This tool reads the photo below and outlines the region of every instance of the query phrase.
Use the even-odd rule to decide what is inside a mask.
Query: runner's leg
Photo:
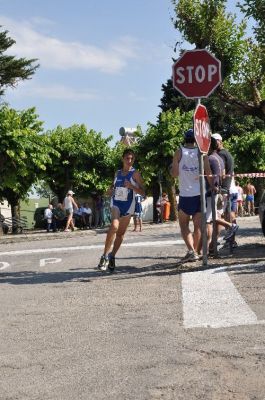
[[[120,213],[118,208],[117,207],[113,207],[111,212],[112,214],[112,220],[111,225],[107,233],[106,241],[105,242],[104,255],[107,255],[109,252],[115,238],[117,232],[119,228],[120,220],[119,221],[120,215]]]
[[[111,252],[113,256],[115,256],[121,245],[124,237],[124,235],[130,222],[131,216],[130,214],[129,216],[125,216],[121,218],[120,218],[118,230],[116,232],[116,236],[113,247],[112,252]]]

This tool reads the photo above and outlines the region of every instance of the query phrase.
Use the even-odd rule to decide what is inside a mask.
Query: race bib
[[[122,187],[117,187],[116,186],[115,191],[114,199],[120,201],[127,201],[128,199],[128,188]]]

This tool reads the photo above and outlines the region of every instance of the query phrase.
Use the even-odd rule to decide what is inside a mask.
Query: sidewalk
[[[45,230],[27,230],[21,234],[7,234],[0,237],[0,244],[4,244],[11,243],[27,241],[35,241],[60,239],[75,237],[87,236],[101,234],[107,232],[109,226],[102,228],[87,229],[87,230],[76,229],[72,232],[57,231],[59,232],[49,232],[49,233]],[[143,222],[143,230],[150,229],[158,229],[168,228],[172,226],[179,227],[178,222],[169,221],[162,224],[158,224],[151,222]],[[133,223],[128,226],[133,227]]]

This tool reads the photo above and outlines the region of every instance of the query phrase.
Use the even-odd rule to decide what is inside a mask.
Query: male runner
[[[112,218],[111,225],[107,233],[104,251],[97,268],[101,271],[106,271],[108,267],[111,273],[115,268],[115,256],[121,245],[132,215],[134,214],[135,208],[135,193],[145,196],[143,181],[140,173],[133,168],[133,166],[135,159],[135,154],[132,149],[126,148],[123,153],[122,158],[123,165],[122,169],[117,171],[114,178],[113,184],[109,190],[112,194],[111,201],[111,216]],[[111,246],[112,248],[110,253]]]

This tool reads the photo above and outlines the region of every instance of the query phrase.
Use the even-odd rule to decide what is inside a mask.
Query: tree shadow
[[[115,280],[128,279],[133,279],[147,277],[162,277],[167,275],[171,276],[178,275],[189,272],[203,271],[209,269],[216,269],[215,273],[222,272],[225,268],[229,272],[234,272],[237,274],[256,274],[265,272],[265,244],[258,244],[249,244],[241,245],[235,249],[233,256],[225,255],[215,259],[208,259],[208,266],[203,266],[201,261],[183,263],[179,258],[172,256],[146,256],[122,257],[117,258],[117,268],[113,274],[109,272],[103,273],[95,269],[93,269],[87,267],[71,268],[67,271],[50,272],[36,271],[22,271],[18,272],[0,271],[0,284],[3,283],[14,285],[30,285],[53,284],[59,284],[67,282],[73,282],[88,283],[92,282],[96,279],[111,279]],[[155,261],[147,265],[138,266],[128,265],[127,260],[153,260]],[[244,264],[246,267],[239,267],[238,264]],[[258,261],[260,263],[255,265]]]

